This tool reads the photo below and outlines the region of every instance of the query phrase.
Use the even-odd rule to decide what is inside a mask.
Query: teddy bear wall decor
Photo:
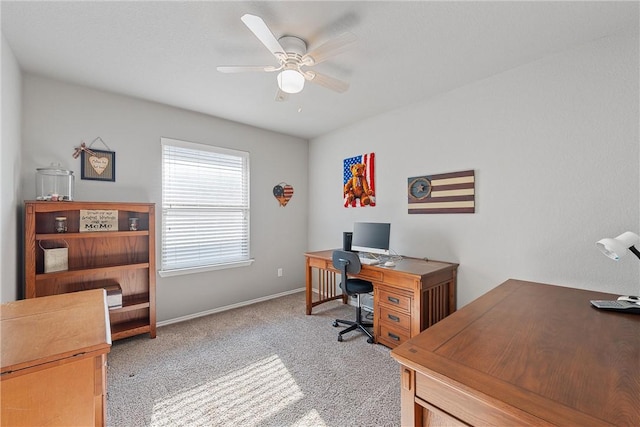
[[[363,207],[368,206],[372,207],[376,205],[375,190],[375,153],[368,153],[344,159],[343,166],[343,202],[345,208],[358,206]]]

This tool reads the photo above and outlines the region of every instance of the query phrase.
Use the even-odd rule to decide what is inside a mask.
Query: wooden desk
[[[372,281],[374,288],[374,337],[377,342],[392,348],[416,335],[456,310],[456,284],[457,264],[404,257],[401,261],[396,262],[396,267],[390,268],[380,266],[364,265],[358,277]],[[338,282],[335,277],[337,272],[332,265],[332,250],[306,253],[306,313],[310,315],[314,306],[329,301],[342,298],[345,303],[347,297],[337,293]],[[314,302],[314,270],[316,270],[317,298]]]
[[[637,426],[640,422],[640,315],[600,311],[590,306],[589,299],[615,299],[614,295],[516,280],[509,280],[404,344],[392,350],[391,355],[401,363],[401,393],[402,425],[497,425],[501,426],[530,425],[589,426],[600,425]]]
[[[106,354],[110,351],[111,341],[105,291],[101,289],[92,290],[11,302],[0,306],[1,354],[1,367],[0,381],[1,409],[0,418],[2,426],[46,426],[57,425],[76,426],[105,425],[106,407]]]

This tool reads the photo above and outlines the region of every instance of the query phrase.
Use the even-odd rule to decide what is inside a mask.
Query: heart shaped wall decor
[[[91,166],[98,175],[102,174],[107,167],[109,163],[109,159],[105,157],[101,157],[91,156],[89,158],[89,162]]]
[[[273,187],[273,192],[274,196],[279,202],[281,207],[285,207],[292,197],[294,192],[293,186],[285,183],[281,183]]]

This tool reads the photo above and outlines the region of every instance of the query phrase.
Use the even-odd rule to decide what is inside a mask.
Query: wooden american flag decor
[[[475,177],[474,170],[468,170],[459,172],[413,177],[408,178],[408,214],[459,213],[475,213]]]

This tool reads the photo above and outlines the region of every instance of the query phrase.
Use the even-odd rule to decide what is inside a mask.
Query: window
[[[247,265],[251,263],[249,255],[249,153],[166,138],[161,138],[162,152],[162,208],[161,277],[190,272]]]

